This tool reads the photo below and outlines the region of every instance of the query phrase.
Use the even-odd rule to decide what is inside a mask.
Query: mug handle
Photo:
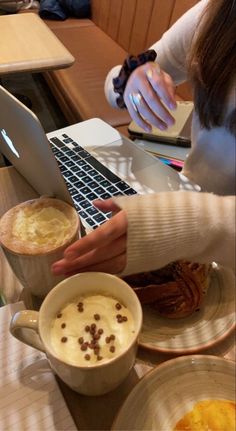
[[[41,340],[38,333],[38,322],[39,314],[37,311],[29,310],[23,310],[14,314],[11,320],[10,327],[10,331],[13,336],[22,342],[41,351],[45,353],[45,349]]]

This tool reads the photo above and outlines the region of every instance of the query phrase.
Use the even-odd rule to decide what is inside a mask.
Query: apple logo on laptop
[[[16,157],[20,158],[20,156],[14,145],[12,141],[9,137],[4,129],[1,129],[1,134],[6,143],[10,149],[14,154]]]

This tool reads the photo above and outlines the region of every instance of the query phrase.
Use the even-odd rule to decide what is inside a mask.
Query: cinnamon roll
[[[182,260],[178,260],[158,270],[127,276],[123,278],[135,291],[142,304],[152,304],[161,316],[174,319],[186,317],[199,309],[202,303],[209,284],[211,265],[195,263]]]

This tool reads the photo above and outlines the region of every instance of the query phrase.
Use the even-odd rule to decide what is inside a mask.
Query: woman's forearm
[[[214,261],[231,268],[235,269],[235,197],[223,197],[207,193],[187,192],[165,192],[143,196],[128,198],[121,197],[116,199],[116,203],[125,210],[128,220],[127,259],[127,264],[123,274],[129,274],[156,269],[164,266],[173,260],[182,259],[206,263]]]

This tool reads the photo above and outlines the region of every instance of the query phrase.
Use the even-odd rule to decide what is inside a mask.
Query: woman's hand
[[[175,120],[168,110],[172,110],[176,109],[175,92],[175,87],[171,78],[168,74],[161,70],[158,64],[154,62],[148,62],[134,70],[128,80],[124,94],[124,100],[128,110],[132,118],[139,126],[147,131],[151,131],[151,125],[160,129],[165,130],[174,124]]]
[[[77,241],[71,245],[65,250],[63,259],[54,263],[52,266],[52,271],[55,275],[64,274],[68,276],[79,272],[92,271],[99,271],[117,274],[123,270],[126,264],[126,248],[127,226],[127,219],[124,211],[120,210],[118,206],[110,200],[98,201],[94,202],[97,208],[101,209],[103,211],[111,211],[116,214],[112,218],[92,232]]]

